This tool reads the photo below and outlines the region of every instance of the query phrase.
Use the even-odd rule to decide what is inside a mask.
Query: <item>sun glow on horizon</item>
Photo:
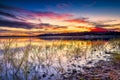
[[[53,9],[37,10],[35,9],[37,8],[32,8],[33,7],[35,6],[30,6],[31,8],[29,8],[28,9],[21,6],[19,7],[5,5],[1,5],[0,3],[0,32],[1,30],[0,36],[7,36],[11,35],[20,36],[34,36],[42,34],[54,33],[52,34],[58,33],[83,32],[104,32],[109,31],[120,32],[120,18],[115,15],[111,14],[106,15],[105,10],[99,14],[94,11],[92,13],[92,9],[87,11],[86,12],[87,8],[85,8],[85,13],[83,9],[83,13],[81,8],[80,11],[77,9],[73,8],[73,13],[70,9],[70,11],[65,11],[68,9],[60,11],[59,11],[60,9],[54,9],[55,7],[54,5]],[[96,9],[97,12],[98,11],[100,9]],[[39,7],[41,8],[40,4]],[[73,5],[71,8],[72,9]],[[82,2],[81,0],[80,2]],[[57,7],[59,6],[55,6]],[[58,2],[59,4],[59,1]],[[59,7],[60,8],[60,5]]]

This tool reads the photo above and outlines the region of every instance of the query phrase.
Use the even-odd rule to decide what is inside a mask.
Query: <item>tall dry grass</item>
[[[113,61],[118,62],[120,61],[119,54],[120,46],[120,42],[118,39],[117,41],[115,40],[108,41],[107,43],[103,44],[96,44],[92,43],[88,45],[88,44],[84,44],[84,42],[74,41],[70,41],[69,43],[61,42],[63,41],[55,42],[55,41],[50,44],[47,44],[47,43],[43,45],[32,45],[32,42],[28,42],[30,43],[24,45],[24,47],[18,47],[18,43],[15,43],[15,41],[11,40],[7,41],[3,41],[5,42],[1,43],[0,52],[0,80],[40,80],[40,79],[44,80],[49,79],[53,79],[52,77],[54,77],[54,79],[57,79],[61,80],[61,75],[65,73],[69,69],[67,68],[71,68],[73,69],[77,66],[85,66],[91,60],[99,60],[99,58],[103,59],[106,52],[111,53],[115,53],[113,52],[117,51],[117,55],[115,54],[113,54],[112,59]],[[16,46],[14,47],[13,48],[13,43]],[[82,60],[84,60],[82,65]],[[89,44],[91,41],[88,41]]]

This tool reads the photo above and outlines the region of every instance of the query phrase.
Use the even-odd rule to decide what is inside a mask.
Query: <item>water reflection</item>
[[[44,40],[36,38],[1,38],[0,41],[0,79],[3,80],[17,80],[15,79],[24,80],[38,80],[42,79],[43,80],[47,80],[51,79],[54,80],[58,79],[63,80],[66,76],[69,78],[71,78],[71,76],[69,76],[74,74],[72,73],[79,73],[77,72],[85,73],[86,69],[83,68],[88,67],[93,67],[100,61],[110,61],[111,55],[111,53],[120,52],[120,40],[118,39],[119,40],[101,41],[93,41],[69,40],[54,40],[48,41],[50,40]],[[73,79],[74,75],[72,78],[72,80],[78,80],[77,78]],[[69,79],[66,78],[66,80],[70,80]]]

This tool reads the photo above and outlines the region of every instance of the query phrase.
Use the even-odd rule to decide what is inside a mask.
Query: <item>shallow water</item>
[[[79,71],[83,73],[85,72],[84,67],[94,67],[97,62],[102,61],[110,61],[111,57],[111,53],[119,53],[120,51],[120,41],[119,39],[107,40],[108,41],[102,40],[98,40],[94,41],[86,40],[87,41],[81,40],[45,40],[37,38],[0,38],[0,80],[13,80],[17,79],[20,80],[47,80],[51,79],[52,80],[56,80],[58,79],[63,80],[63,79],[62,75],[69,71],[70,70],[74,70]]]

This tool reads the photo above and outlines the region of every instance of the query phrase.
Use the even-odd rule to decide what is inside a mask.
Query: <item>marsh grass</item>
[[[112,57],[112,62],[116,64],[120,64],[120,52],[114,52],[111,57]]]
[[[96,44],[90,42],[92,41],[88,41],[87,43],[76,41],[63,42],[62,40],[58,42],[56,41],[54,41],[50,44],[44,43],[46,44],[40,45],[42,44],[34,45],[33,46],[32,42],[28,42],[30,43],[24,45],[24,47],[18,47],[18,43],[12,40],[10,40],[2,42],[0,49],[1,50],[0,57],[0,79],[3,80],[48,80],[46,79],[63,80],[65,77],[67,72],[71,74],[70,78],[69,76],[66,77],[70,80],[77,80],[72,77],[72,74],[74,74],[81,70],[81,66],[82,67],[88,64],[92,64],[94,60],[96,63],[97,61],[98,60],[103,59],[105,55],[106,51],[107,53],[111,53],[115,52],[114,54],[112,54],[112,61],[118,63],[120,62],[120,55],[118,51],[119,51],[120,49],[120,41],[114,41],[116,40],[109,41],[106,43],[105,44],[99,43],[100,41],[96,41],[99,42]],[[80,80],[84,80],[84,78],[82,76],[81,78],[79,77]],[[110,50],[106,49],[109,48]],[[76,76],[74,75],[73,75],[74,77]],[[14,44],[14,48],[13,46]]]

